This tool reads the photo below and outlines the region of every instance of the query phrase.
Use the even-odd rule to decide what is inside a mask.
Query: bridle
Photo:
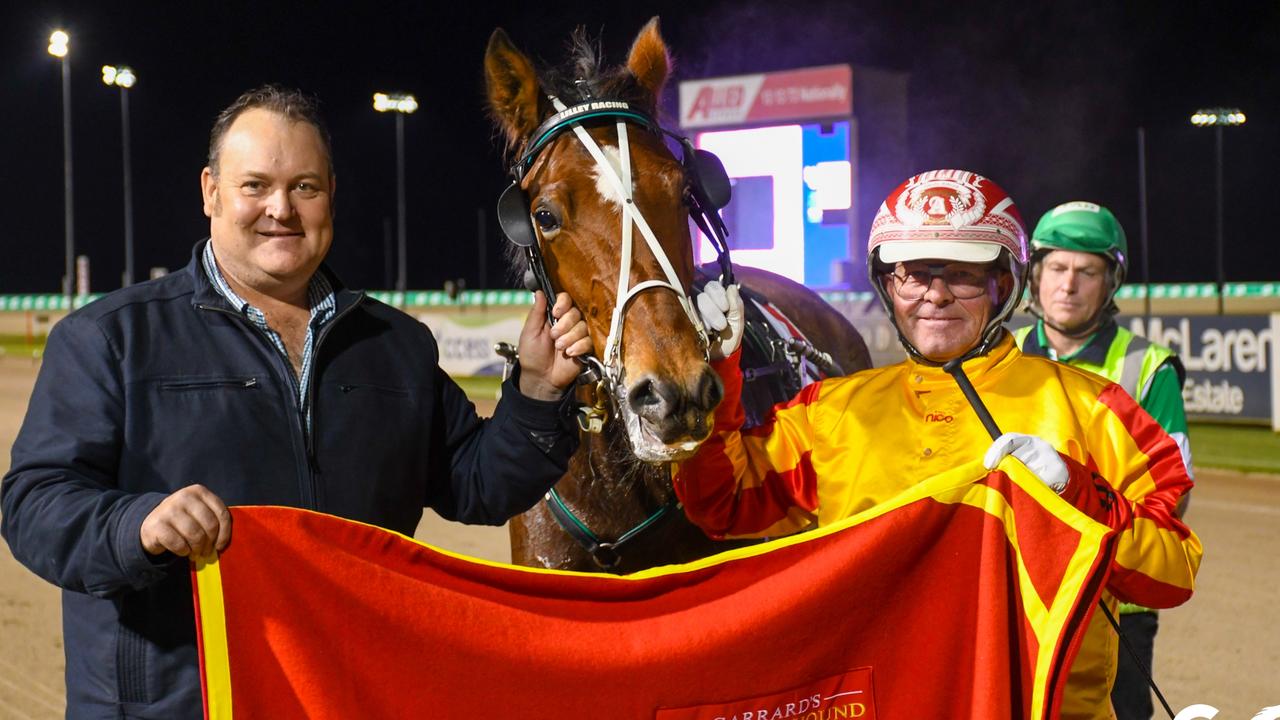
[[[592,99],[567,107],[558,97],[547,96],[557,111],[534,131],[510,172],[513,182],[501,195],[498,205],[498,222],[509,240],[524,250],[528,265],[524,284],[531,289],[541,289],[548,299],[548,320],[556,291],[546,271],[540,243],[529,210],[529,198],[522,187],[538,157],[560,135],[571,130],[595,162],[600,173],[622,199],[621,247],[616,300],[602,357],[589,356],[583,359],[584,370],[578,384],[594,384],[595,400],[579,414],[579,425],[588,432],[600,432],[607,414],[606,400],[621,386],[621,348],[626,307],[643,291],[664,288],[676,293],[680,305],[697,334],[705,356],[710,341],[699,315],[657,238],[634,200],[628,124],[635,124],[653,134],[675,138],[684,150],[681,164],[686,176],[685,200],[694,221],[716,248],[722,282],[733,283],[733,273],[726,240],[727,230],[718,212],[730,200],[731,188],[722,164],[712,153],[694,148],[688,138],[661,127],[651,116],[625,101]],[[630,286],[635,228],[658,262],[666,278],[645,280]],[[613,120],[617,131],[619,168],[615,168],[583,125],[589,121]]]
[[[626,308],[640,293],[657,288],[673,291],[697,335],[705,358],[709,359],[709,337],[669,258],[634,200],[628,124],[634,124],[660,137],[673,137],[682,147],[681,163],[686,179],[684,198],[691,218],[716,248],[722,283],[734,283],[726,227],[718,211],[730,201],[731,187],[722,163],[710,152],[694,148],[688,138],[661,127],[650,115],[624,101],[592,99],[587,92],[583,102],[567,107],[557,96],[547,96],[556,111],[532,133],[510,173],[513,181],[498,201],[498,221],[509,241],[523,249],[528,263],[524,284],[531,290],[541,289],[547,299],[548,322],[554,322],[549,311],[557,293],[549,277],[523,185],[540,154],[560,135],[571,130],[622,201],[621,247],[616,299],[602,359],[592,356],[584,358],[579,384],[593,385],[593,401],[579,409],[578,424],[583,431],[600,433],[608,414],[608,400],[621,388],[621,347]],[[554,487],[546,495],[546,506],[561,528],[576,540],[602,569],[613,569],[621,560],[619,547],[673,514],[679,507],[673,499],[611,543],[600,539],[569,509]],[[636,228],[666,277],[629,284]],[[613,120],[617,131],[619,168],[615,168],[583,125],[588,121]]]

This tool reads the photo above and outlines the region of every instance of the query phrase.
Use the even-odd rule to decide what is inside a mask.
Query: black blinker
[[[709,151],[698,149],[694,155],[694,162],[701,190],[708,204],[718,210],[727,206],[731,199],[732,193],[731,184],[723,165],[719,158]]]
[[[498,222],[504,233],[511,242],[520,247],[533,247],[538,241],[530,219],[527,196],[518,183],[512,183],[501,195],[497,206]]]

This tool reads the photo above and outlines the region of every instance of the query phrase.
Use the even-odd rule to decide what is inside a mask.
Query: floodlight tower
[[[129,287],[133,281],[133,224],[132,201],[130,136],[128,104],[128,91],[136,84],[137,77],[133,70],[126,66],[117,67],[105,64],[102,68],[102,81],[108,86],[114,86],[120,88],[123,171],[123,199],[125,250],[124,269],[122,275],[122,287]]]
[[[74,293],[74,232],[71,109],[69,58],[69,34],[61,29],[54,31],[49,38],[48,53],[61,61],[63,120],[64,169],[64,217],[65,239],[65,262],[63,284],[63,293],[66,299],[67,309],[71,310]]]
[[[378,92],[373,95],[373,107],[378,112],[394,112],[396,121],[397,171],[397,216],[398,270],[395,290],[405,292],[407,283],[405,185],[405,164],[403,119],[405,115],[413,113],[418,107],[418,103],[412,94]]]
[[[1215,132],[1216,216],[1215,244],[1216,248],[1216,277],[1218,308],[1218,314],[1222,315],[1224,311],[1225,272],[1224,268],[1223,193],[1223,128],[1242,125],[1247,121],[1244,112],[1236,108],[1211,108],[1197,110],[1191,117],[1191,123],[1198,127],[1213,127]]]

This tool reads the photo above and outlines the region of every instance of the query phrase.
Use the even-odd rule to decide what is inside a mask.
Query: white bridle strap
[[[667,288],[676,293],[681,306],[698,334],[705,349],[708,344],[706,332],[671,263],[634,201],[628,136],[625,122],[619,121],[617,125],[621,177],[592,137],[579,124],[573,127],[574,132],[622,199],[622,245],[617,294],[602,363],[615,382],[619,373],[617,362],[620,356],[625,307],[640,293],[651,288]],[[630,275],[633,251],[633,227],[637,227],[666,276],[666,281],[653,279],[630,286]],[[567,109],[558,98],[551,96],[551,100],[558,112]]]
[[[621,186],[619,196],[622,200],[620,212],[621,218],[621,246],[620,265],[614,310],[611,318],[609,335],[606,341],[604,360],[606,367],[613,368],[621,349],[621,331],[624,321],[624,308],[630,298],[634,296],[628,290],[633,251],[633,230],[634,224],[628,211],[634,205],[631,193],[632,180],[630,168],[629,137],[626,133],[625,122],[619,121],[617,125],[618,141],[618,155],[621,168],[621,178],[617,178]],[[589,140],[590,136],[578,125],[575,129]]]

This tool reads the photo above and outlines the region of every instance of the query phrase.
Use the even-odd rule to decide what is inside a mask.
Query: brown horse
[[[712,414],[722,395],[722,385],[707,363],[707,336],[688,297],[695,273],[689,228],[690,204],[697,205],[697,163],[674,157],[653,117],[671,63],[655,17],[639,32],[624,66],[602,70],[589,43],[577,35],[568,72],[538,71],[500,28],[492,34],[484,57],[490,109],[516,161],[513,187],[499,204],[518,270],[537,285],[567,292],[584,312],[600,362],[595,364],[602,381],[580,392],[608,413],[602,432],[586,434],[554,496],[510,523],[513,563],[585,571],[629,572],[657,565],[683,562],[724,549],[688,522],[675,504],[669,465],[691,456],[711,431]],[[866,345],[848,321],[807,288],[768,272],[740,268],[739,280],[780,308],[815,346],[824,349],[847,373],[870,366]],[[552,504],[570,513],[557,523]],[[601,544],[591,552],[583,545]]]

